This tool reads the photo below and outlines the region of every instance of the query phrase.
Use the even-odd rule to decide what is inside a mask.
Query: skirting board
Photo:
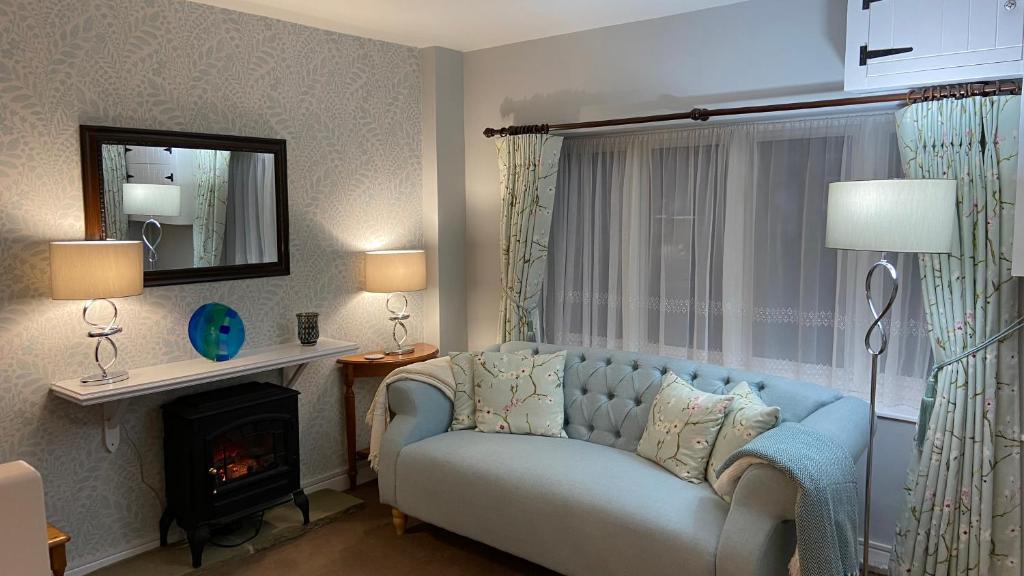
[[[870,545],[869,564],[872,570],[881,574],[888,574],[888,566],[892,551],[892,546],[888,544],[880,543],[876,541],[871,541]],[[858,539],[858,553],[862,555],[862,547],[863,539]]]
[[[66,576],[84,576],[99,569],[159,547],[159,539],[132,544],[125,550],[66,571]],[[312,493],[323,489],[330,489],[343,492],[349,488],[349,484],[346,469],[336,471],[306,480],[302,482],[303,488],[306,492]]]

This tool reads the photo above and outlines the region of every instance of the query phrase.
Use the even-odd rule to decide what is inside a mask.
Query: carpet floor
[[[428,524],[411,519],[405,535],[397,537],[392,526],[390,507],[380,504],[376,481],[358,486],[351,494],[364,501],[364,505],[334,521],[310,531],[298,538],[239,560],[231,560],[203,572],[204,576],[334,576],[342,574],[346,576],[408,574],[467,575],[489,574],[495,576],[527,575],[550,576],[553,572],[495,549]]]

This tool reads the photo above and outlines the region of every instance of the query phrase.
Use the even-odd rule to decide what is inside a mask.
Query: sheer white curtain
[[[824,248],[825,210],[828,183],[840,180],[902,177],[892,113],[816,119],[752,123],[617,135],[567,137],[564,142],[553,217],[545,298],[545,339],[556,343],[613,348],[686,357],[812,381],[860,395],[867,395],[868,358],[863,348],[863,333],[871,319],[864,298],[863,276],[880,254],[841,252]],[[915,416],[931,352],[924,329],[917,258],[893,255],[903,283],[893,316],[892,341],[882,367],[881,407],[890,413]]]
[[[274,262],[278,261],[277,248],[276,194],[274,159],[272,154],[245,152],[232,152],[228,162],[227,195],[225,214],[223,263],[227,265]]]
[[[545,308],[545,333],[549,340],[569,344],[677,354],[700,353],[705,359],[720,360],[721,347],[722,249],[724,234],[727,134],[720,129],[590,138],[568,138],[564,141],[551,230]]]

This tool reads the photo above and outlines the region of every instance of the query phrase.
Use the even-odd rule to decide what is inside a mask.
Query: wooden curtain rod
[[[526,134],[546,134],[552,131],[558,131],[652,123],[681,120],[706,121],[712,117],[826,108],[890,102],[904,102],[908,104],[952,98],[958,99],[977,96],[1012,95],[1021,94],[1021,82],[1017,80],[997,80],[997,81],[934,86],[898,93],[823,100],[716,109],[696,108],[686,112],[571,123],[551,124],[515,125],[499,128],[487,128],[482,132],[486,138]]]

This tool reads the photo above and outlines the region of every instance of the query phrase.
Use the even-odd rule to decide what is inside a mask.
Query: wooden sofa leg
[[[397,535],[402,536],[406,530],[407,516],[397,508],[392,508],[392,518],[394,527]]]

